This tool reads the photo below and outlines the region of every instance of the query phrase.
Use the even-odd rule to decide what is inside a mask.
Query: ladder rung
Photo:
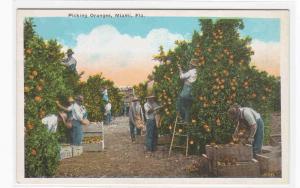
[[[171,147],[182,148],[186,148],[186,146],[178,146],[174,145]]]
[[[175,124],[180,125],[189,125],[191,123],[178,122]]]
[[[189,135],[186,135],[175,133],[174,136],[178,136],[187,137]]]

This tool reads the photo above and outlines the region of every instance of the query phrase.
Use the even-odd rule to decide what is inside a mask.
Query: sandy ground
[[[85,152],[80,156],[62,160],[56,174],[56,177],[193,177],[206,176],[205,172],[202,174],[197,170],[203,158],[196,156],[190,156],[186,157],[180,152],[172,153],[171,157],[168,156],[168,146],[159,146],[157,151],[151,155],[146,153],[144,150],[144,138],[142,137],[138,138],[136,143],[132,143],[129,134],[128,118],[120,117],[115,119],[111,126],[105,126],[105,150],[100,152]]]
[[[159,146],[157,151],[150,155],[145,152],[144,145],[144,137],[139,137],[135,143],[132,143],[129,134],[128,117],[118,117],[113,121],[112,125],[105,126],[105,150],[100,152],[85,152],[80,156],[62,160],[60,164],[55,177],[132,177],[178,177],[208,177],[208,169],[204,159],[199,156],[191,156],[185,157],[184,152],[173,152],[169,158],[168,153],[168,145],[164,146],[163,145]],[[272,129],[271,134],[280,134],[280,114],[274,113],[272,116],[271,121]]]

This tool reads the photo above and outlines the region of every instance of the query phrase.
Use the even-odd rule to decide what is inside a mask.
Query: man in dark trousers
[[[229,117],[235,121],[237,122],[237,124],[236,129],[233,135],[233,139],[236,139],[237,137],[239,126],[242,123],[246,125],[246,128],[250,130],[250,135],[248,139],[249,144],[253,145],[253,150],[254,154],[258,154],[261,153],[263,143],[264,135],[264,123],[262,119],[260,114],[251,108],[247,107],[240,107],[239,105],[235,104],[229,108],[228,113]]]
[[[192,84],[196,81],[197,77],[197,73],[196,68],[198,59],[192,59],[190,62],[190,68],[187,72],[183,72],[181,67],[178,65],[180,75],[180,79],[184,81],[184,85],[182,90],[179,96],[178,105],[178,110],[181,116],[181,118],[185,123],[189,123],[190,121],[190,110],[192,103],[193,99],[191,94],[192,88]]]

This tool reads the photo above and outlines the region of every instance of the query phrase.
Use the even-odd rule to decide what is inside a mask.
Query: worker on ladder
[[[184,85],[182,90],[179,96],[178,103],[178,110],[182,120],[186,123],[189,123],[190,121],[190,110],[192,103],[193,100],[191,92],[192,90],[192,84],[196,81],[197,77],[197,72],[196,68],[198,59],[191,59],[190,63],[189,64],[190,68],[187,72],[183,72],[181,66],[178,64],[179,71],[181,80],[184,80]]]

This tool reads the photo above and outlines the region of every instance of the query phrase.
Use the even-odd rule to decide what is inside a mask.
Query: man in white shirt
[[[236,104],[232,106],[231,106],[229,110],[228,109],[228,114],[230,118],[237,122],[236,130],[235,131],[233,135],[233,139],[236,139],[239,129],[239,125],[242,123],[246,125],[247,129],[251,130],[250,131],[250,135],[248,139],[249,145],[250,143],[253,147],[253,151],[255,155],[256,154],[261,153],[262,145],[263,145],[264,133],[264,123],[261,117],[261,115],[251,108],[247,107],[240,107],[240,106]]]
[[[180,75],[180,79],[184,81],[184,85],[182,90],[179,96],[178,106],[178,110],[180,114],[182,120],[187,123],[190,122],[190,110],[192,103],[193,98],[192,97],[191,93],[192,89],[192,84],[196,81],[197,77],[197,72],[196,68],[198,59],[192,59],[190,62],[190,70],[184,73],[182,70],[182,68],[178,65]]]
[[[72,71],[76,72],[77,73],[76,67],[77,63],[76,59],[72,56],[74,53],[72,50],[73,49],[68,49],[67,52],[67,57],[68,55],[67,59],[64,60],[63,63],[65,65]]]
[[[52,114],[48,115],[42,119],[42,124],[46,125],[49,132],[55,133],[57,129],[58,123],[61,121],[66,122],[67,115],[64,113],[59,113],[59,115],[56,115]]]
[[[109,124],[111,123],[112,119],[111,114],[111,110],[112,106],[110,102],[109,100],[105,106],[105,111],[104,115],[106,116],[106,123]]]
[[[144,105],[145,114],[146,120],[146,149],[148,152],[152,152],[156,150],[157,141],[158,137],[157,125],[156,124],[155,116],[157,112],[157,110],[161,108],[162,107],[158,105],[155,100],[155,96],[151,96],[153,95],[146,97],[147,101]]]
[[[75,103],[73,104],[71,109],[72,113],[72,144],[75,145],[81,145],[81,143],[83,136],[83,132],[82,127],[87,119],[87,113],[86,109],[83,105],[83,100],[84,100],[82,95],[80,95],[75,99]]]

